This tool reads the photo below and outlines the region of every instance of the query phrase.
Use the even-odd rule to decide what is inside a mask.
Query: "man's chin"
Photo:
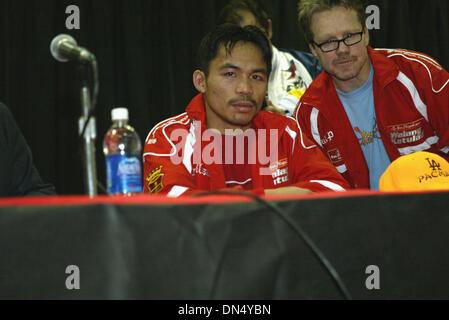
[[[244,116],[240,116],[234,117],[233,121],[232,122],[233,125],[242,127],[246,127],[250,126],[254,117],[254,115],[248,116],[250,115],[246,115]]]
[[[341,73],[336,73],[333,75],[337,80],[342,81],[348,81],[353,79],[357,77],[357,73],[353,72],[339,72]]]

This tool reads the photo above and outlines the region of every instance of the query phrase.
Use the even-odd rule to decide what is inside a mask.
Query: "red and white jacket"
[[[226,183],[223,167],[220,163],[204,160],[202,154],[205,148],[211,149],[214,139],[208,140],[203,137],[206,130],[204,99],[203,95],[199,94],[192,100],[184,113],[161,122],[152,129],[146,139],[144,150],[144,192],[164,194],[173,197],[189,194],[200,191],[218,190],[226,188]],[[343,191],[349,186],[317,146],[307,138],[303,136],[294,119],[261,110],[252,122],[252,128],[256,134],[258,148],[264,144],[259,145],[261,129],[266,129],[266,149],[270,147],[270,137],[269,130],[275,130],[277,139],[273,144],[277,150],[277,161],[271,163],[257,160],[251,165],[251,176],[254,192],[263,194],[263,189],[271,189],[288,186],[296,186],[314,191]],[[202,155],[198,157],[198,149]],[[263,175],[261,169],[265,170]]]
[[[375,49],[368,47],[368,51],[374,70],[373,91],[378,130],[391,162],[400,156],[424,150],[438,154],[449,160],[449,74],[432,58],[424,54],[405,50]],[[295,111],[295,117],[306,135],[316,142],[328,156],[340,173],[356,188],[370,188],[368,168],[361,147],[336,91],[331,77],[323,71],[314,81],[303,96]]]

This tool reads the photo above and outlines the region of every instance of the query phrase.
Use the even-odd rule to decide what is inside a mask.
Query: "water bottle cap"
[[[111,115],[112,121],[121,120],[127,120],[129,119],[128,110],[127,108],[114,108],[113,110],[112,108]]]

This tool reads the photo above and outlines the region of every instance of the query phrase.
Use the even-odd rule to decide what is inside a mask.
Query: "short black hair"
[[[238,11],[247,11],[251,13],[256,19],[257,23],[268,33],[269,23],[270,18],[267,12],[260,2],[256,0],[231,0],[228,4],[224,6],[220,12],[218,17],[217,24],[232,23],[236,24],[240,24],[242,17],[238,13]]]
[[[272,52],[270,43],[264,32],[255,26],[249,26],[241,27],[234,24],[228,23],[217,26],[203,38],[199,47],[197,55],[197,67],[207,75],[208,74],[211,61],[216,58],[219,49],[222,44],[229,55],[238,42],[251,43],[258,47],[261,51],[264,60],[267,66],[267,76],[269,76],[271,69]]]

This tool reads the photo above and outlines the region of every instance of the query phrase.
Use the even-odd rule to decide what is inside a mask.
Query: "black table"
[[[104,197],[91,198],[83,197],[61,197],[0,200],[0,299],[343,299],[342,295],[331,276],[310,249],[287,222],[269,207],[244,197],[218,196],[195,199],[170,199],[146,196],[126,197]],[[274,203],[308,234],[329,260],[347,287],[352,297],[358,299],[390,299],[449,298],[449,193],[382,194],[373,192],[353,192],[342,194],[327,194],[288,198],[271,198]],[[377,274],[380,288],[368,290],[366,283],[374,284]],[[78,278],[80,290],[72,289]]]

